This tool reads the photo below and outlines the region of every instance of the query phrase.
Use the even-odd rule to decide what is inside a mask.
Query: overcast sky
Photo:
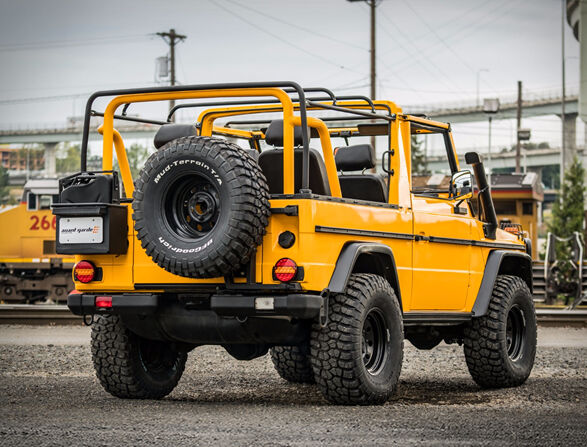
[[[81,115],[87,95],[96,90],[154,85],[155,59],[167,53],[169,47],[153,33],[173,28],[189,37],[177,47],[177,78],[182,84],[198,83],[276,80],[294,80],[306,86],[325,86],[339,92],[369,94],[369,10],[365,4],[336,0],[93,0],[0,0],[0,128],[65,122],[68,117]],[[476,81],[479,72],[481,96],[514,96],[517,81],[522,80],[528,95],[561,90],[561,0],[382,0],[377,9],[378,98],[393,100],[403,106],[416,104],[475,101]],[[554,116],[523,121],[523,125],[533,129],[533,141],[548,141],[555,145],[560,144],[560,121]],[[460,149],[485,146],[487,139],[486,122],[455,126],[455,140]],[[578,88],[578,43],[566,25],[567,90],[573,94]],[[495,145],[510,145],[514,140],[514,125],[510,120],[495,124]]]

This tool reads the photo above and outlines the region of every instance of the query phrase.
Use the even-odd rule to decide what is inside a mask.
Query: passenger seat
[[[275,147],[274,149],[265,150],[260,153],[258,161],[262,171],[267,180],[270,194],[283,194],[283,120],[273,120],[268,127],[265,136],[266,143]],[[324,195],[331,195],[330,188],[328,183],[326,169],[322,156],[317,150],[310,148],[309,155],[309,165],[310,169],[309,178],[309,186],[313,194]],[[302,186],[303,149],[295,146],[302,146],[302,136],[301,127],[294,127],[294,134],[294,193],[298,193]]]
[[[337,170],[343,172],[339,177],[340,185],[343,198],[347,198],[387,203],[387,186],[384,180],[380,175],[374,174],[344,174],[344,172],[371,169],[375,167],[375,152],[373,148],[370,144],[355,145],[337,148],[335,155],[335,159]]]

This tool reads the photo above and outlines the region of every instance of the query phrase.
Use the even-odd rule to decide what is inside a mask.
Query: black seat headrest
[[[190,124],[163,124],[159,129],[156,134],[154,138],[154,146],[158,149],[167,143],[178,138],[189,136],[193,136],[197,135],[197,131],[195,126]]]
[[[375,152],[371,144],[358,144],[360,145],[355,145],[337,148],[335,151],[335,159],[337,170],[342,171],[356,171],[366,169],[370,169],[375,167]]]
[[[273,120],[269,125],[265,133],[265,140],[267,144],[277,147],[283,147],[283,120]],[[302,128],[299,126],[294,126],[294,146],[301,146],[303,143],[302,132]],[[308,138],[310,138],[310,132],[308,132]]]

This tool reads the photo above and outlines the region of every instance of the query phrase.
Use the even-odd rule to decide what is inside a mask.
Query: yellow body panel
[[[410,161],[411,123],[428,125],[451,131],[447,124],[401,114],[401,109],[390,101],[375,101],[375,109],[396,114],[396,119],[390,120],[389,183],[389,204],[354,203],[335,199],[342,197],[333,155],[329,129],[322,120],[308,115],[308,125],[318,130],[332,198],[272,198],[271,208],[298,207],[298,216],[274,214],[270,217],[265,236],[256,256],[256,283],[277,284],[272,275],[273,266],[280,258],[289,257],[304,269],[304,278],[300,282],[303,291],[320,292],[328,286],[343,246],[351,241],[377,242],[391,247],[395,260],[404,312],[418,311],[470,312],[475,302],[492,243],[505,243],[513,250],[524,250],[524,245],[516,237],[499,230],[497,240],[485,240],[482,223],[474,217],[466,203],[460,206],[467,210],[465,214],[455,214],[457,201],[441,196],[433,198],[414,195],[411,191],[411,168]],[[264,137],[261,131],[251,132],[215,125],[215,120],[219,118],[275,111],[283,112],[284,128],[284,194],[294,194],[294,178],[293,135],[294,125],[302,123],[300,117],[294,114],[300,109],[283,90],[274,88],[251,88],[208,91],[168,92],[118,96],[112,100],[104,113],[104,151],[103,166],[106,171],[112,167],[113,144],[121,166],[123,183],[128,193],[133,187],[121,137],[113,127],[113,117],[117,108],[124,103],[176,99],[220,97],[271,96],[279,100],[280,104],[209,109],[199,115],[200,135],[220,134],[238,138]],[[83,255],[76,258],[90,260],[103,269],[103,281],[75,285],[79,291],[156,291],[180,284],[224,283],[223,278],[195,279],[176,276],[157,266],[142,248],[133,229],[132,210],[128,204],[129,248],[126,255]],[[297,240],[291,248],[285,249],[278,245],[278,235],[285,231],[291,231]],[[370,106],[360,101],[336,102],[348,108],[372,110]],[[471,241],[486,243],[486,247],[475,245]],[[358,130],[355,123],[347,129]],[[308,112],[318,108],[308,105]],[[335,105],[327,101],[321,103]]]

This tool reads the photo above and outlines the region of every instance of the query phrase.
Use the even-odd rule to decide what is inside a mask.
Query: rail
[[[80,325],[83,324],[82,318],[71,313],[66,305],[32,305],[20,304],[16,305],[0,304],[0,324],[54,325],[76,324]],[[587,310],[581,309],[571,310],[549,309],[537,309],[536,313],[539,325],[544,326],[564,326],[587,327]]]

